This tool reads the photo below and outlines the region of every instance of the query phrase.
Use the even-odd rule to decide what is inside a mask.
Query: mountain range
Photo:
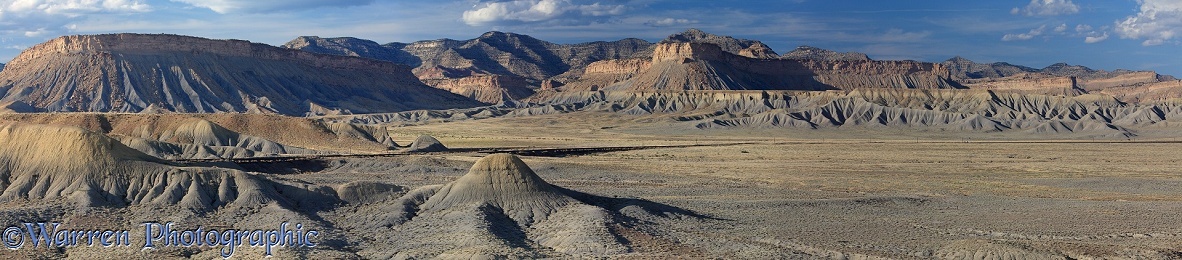
[[[519,99],[541,90],[560,89],[583,90],[597,89],[618,90],[736,90],[753,89],[776,90],[824,90],[875,87],[902,88],[971,88],[1034,94],[1073,95],[1088,93],[1103,93],[1138,102],[1171,98],[1177,79],[1150,71],[1113,70],[1107,71],[1060,63],[1039,69],[1002,62],[978,63],[958,56],[939,63],[908,61],[877,61],[862,53],[850,52],[842,53],[804,45],[781,55],[760,41],[714,35],[694,28],[653,43],[638,39],[574,44],[557,44],[514,33],[492,32],[464,41],[445,39],[407,43],[379,43],[353,38],[323,38],[312,36],[297,37],[282,47],[322,53],[372,58],[413,66],[415,75],[424,83],[492,104],[508,98]],[[688,51],[670,56],[668,51],[678,48]],[[684,53],[681,62],[668,63]],[[670,46],[679,43],[694,43],[690,45]]]
[[[1077,96],[1087,94],[1105,94],[1124,102],[1150,102],[1182,97],[1182,84],[1176,78],[1151,71],[1099,70],[1061,63],[1038,69],[1005,63],[978,63],[958,56],[939,63],[871,59],[868,55],[802,46],[781,55],[760,41],[715,35],[691,28],[654,43],[639,39],[566,44],[548,42],[525,35],[493,31],[468,40],[441,39],[406,43],[378,43],[365,39],[301,36],[279,47],[237,40],[215,40],[175,35],[121,34],[63,36],[27,49],[0,70],[0,112],[168,112],[197,113],[233,112],[309,116],[380,113],[427,109],[469,108],[492,104],[515,104],[532,96],[557,96],[545,93],[580,91],[785,90],[798,91],[876,89],[970,89],[1023,94]]]

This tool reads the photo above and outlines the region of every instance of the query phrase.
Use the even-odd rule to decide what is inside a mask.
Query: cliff
[[[963,79],[961,81],[967,88],[974,89],[993,90],[1005,92],[1050,95],[1075,95],[1082,94],[1083,90],[1079,88],[1076,78],[1068,76],[1053,76],[1040,73],[1022,73],[1020,74],[999,78]]]
[[[17,102],[27,104],[42,111],[136,112],[157,110],[190,113],[238,112],[304,115],[317,107],[363,113],[399,111],[417,109],[440,109],[476,106],[478,102],[424,85],[413,76],[407,66],[371,59],[319,54],[236,40],[214,40],[177,35],[109,34],[105,35],[63,36],[29,48],[12,60],[0,74],[0,103]]]

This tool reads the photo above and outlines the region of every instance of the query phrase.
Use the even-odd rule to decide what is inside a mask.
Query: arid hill
[[[63,126],[79,127],[98,133],[106,134],[135,149],[156,157],[170,159],[204,159],[270,156],[288,154],[307,154],[345,152],[374,152],[385,151],[396,146],[382,127],[341,123],[326,123],[319,120],[273,115],[233,114],[114,114],[90,113],[34,113],[30,114],[0,114],[0,122],[19,122]]]
[[[621,225],[625,220],[644,218],[655,220],[673,218],[696,219],[701,216],[666,206],[661,207],[654,203],[601,197],[559,187],[545,181],[518,157],[510,154],[493,154],[477,160],[465,175],[445,184],[428,185],[406,191],[386,193],[403,194],[394,198],[383,198],[386,194],[374,193],[368,196],[381,198],[370,203],[356,203],[356,210],[339,221],[344,230],[375,230],[390,229],[398,232],[363,232],[367,248],[357,253],[366,258],[504,258],[599,257],[619,256],[632,252],[631,245],[642,241],[630,241],[622,233],[636,233],[635,227],[647,224],[634,221],[629,226]],[[627,210],[620,208],[621,201],[632,207]]]
[[[106,35],[64,36],[29,48],[12,60],[0,74],[0,103],[54,112],[125,112],[166,111],[192,113],[235,112],[258,113],[275,113],[289,115],[390,112],[417,109],[440,109],[476,106],[478,102],[424,85],[411,75],[409,67],[392,63],[360,58],[318,54],[235,40],[213,40],[175,35],[110,34]]]
[[[959,88],[957,84],[948,78],[948,72],[942,65],[909,61],[760,59],[742,56],[727,52],[717,45],[706,43],[659,43],[650,59],[612,60],[598,62],[589,65],[580,80],[568,83],[559,89],[563,91],[604,90],[821,90],[867,88]]]

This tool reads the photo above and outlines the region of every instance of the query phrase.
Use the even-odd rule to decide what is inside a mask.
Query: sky
[[[355,37],[383,43],[441,39],[472,39],[487,31],[515,32],[558,43],[571,43],[638,38],[654,42],[692,27],[715,34],[762,41],[781,54],[803,44],[843,52],[851,51],[865,53],[875,60],[902,59],[939,62],[958,55],[978,62],[1006,62],[1038,68],[1061,62],[1099,69],[1155,70],[1160,73],[1182,77],[1182,0],[1056,0],[964,1],[930,0],[861,1],[827,0],[724,0],[702,1],[668,0],[435,0],[429,1],[355,0],[0,0],[0,63],[6,63],[24,49],[59,36],[126,32],[179,34],[218,39],[238,39],[278,46],[298,36]]]

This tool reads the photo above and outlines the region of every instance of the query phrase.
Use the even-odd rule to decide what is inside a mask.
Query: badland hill
[[[109,34],[101,35],[59,37],[26,50],[12,60],[0,74],[0,105],[24,112],[153,112],[163,111],[191,113],[236,112],[298,115],[387,112],[417,109],[440,109],[474,106],[478,102],[424,85],[410,73],[411,68],[397,64],[353,57],[318,54],[235,40],[215,40],[175,35]]]

